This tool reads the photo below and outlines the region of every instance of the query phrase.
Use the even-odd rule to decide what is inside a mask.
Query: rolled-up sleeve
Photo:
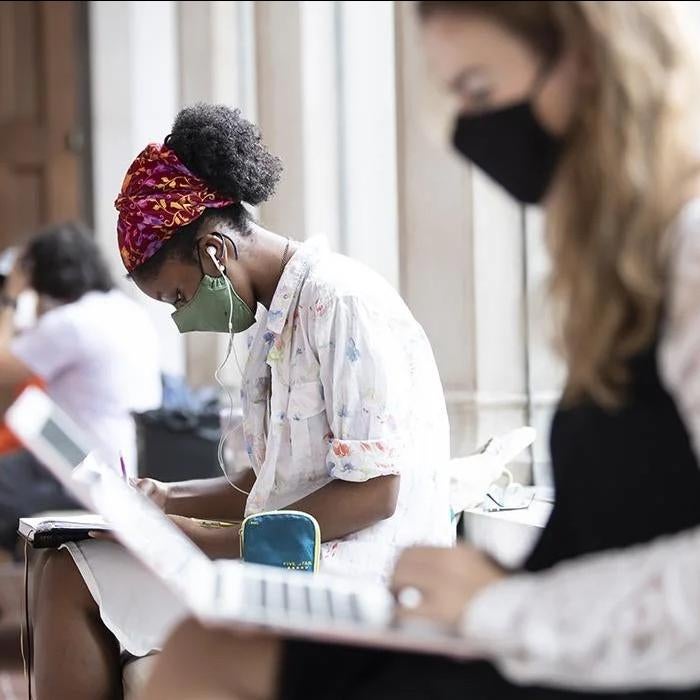
[[[352,481],[362,481],[379,476],[394,475],[400,473],[398,439],[392,436],[385,439],[352,440],[332,438],[327,462],[329,471],[332,477]]]
[[[348,481],[361,482],[375,477],[400,474],[404,451],[401,430],[401,417],[407,401],[407,385],[400,331],[376,315],[361,300],[352,297],[335,299],[330,306],[322,306],[314,320],[314,338],[318,354],[325,407],[330,428],[327,468],[331,477]]]

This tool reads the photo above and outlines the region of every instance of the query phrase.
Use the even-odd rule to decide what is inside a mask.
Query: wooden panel
[[[26,2],[10,3],[15,6],[15,18],[17,37],[15,44],[15,77],[16,117],[25,119],[38,120],[40,116],[39,76],[38,61],[40,56],[38,43],[39,35],[39,9],[36,3]]]
[[[0,161],[17,167],[38,166],[45,162],[47,151],[47,133],[41,124],[20,121],[15,119],[0,129]]]
[[[4,127],[6,123],[12,116],[16,107],[14,100],[14,69],[14,50],[15,30],[13,20],[13,3],[7,2],[0,2],[0,128]]]
[[[13,173],[9,165],[0,161],[0,250],[9,242],[15,234],[17,225],[15,220],[17,215],[14,199],[15,192],[14,187]]]
[[[0,124],[4,124],[11,119],[38,120],[40,116],[40,106],[38,62],[40,58],[39,45],[39,8],[36,3],[26,2],[0,2]]]
[[[79,107],[79,41],[78,24],[80,9],[78,2],[0,2],[0,204],[0,248],[26,238],[39,226],[79,217],[81,213],[82,154],[71,149],[72,136],[82,129]]]
[[[44,96],[47,112],[46,124],[48,148],[46,170],[46,208],[49,217],[55,221],[79,217],[79,193],[80,179],[78,158],[69,148],[71,131],[77,128],[77,78],[75,45],[77,38],[77,17],[72,3],[62,2],[42,2],[42,26],[44,41],[44,62],[43,71],[46,90]],[[71,37],[72,41],[68,45],[72,50],[66,50],[66,37]]]
[[[38,168],[32,169],[12,170],[0,165],[0,207],[4,213],[4,221],[10,230],[31,232],[40,227],[46,220],[46,213],[44,207],[45,198],[43,192],[44,180],[42,170]],[[0,250],[2,246],[2,237],[5,231],[0,231]]]
[[[44,208],[45,197],[43,191],[43,178],[40,169],[15,172],[14,176],[15,192],[15,208],[19,216],[18,227],[23,230],[31,231],[37,229],[46,219]]]

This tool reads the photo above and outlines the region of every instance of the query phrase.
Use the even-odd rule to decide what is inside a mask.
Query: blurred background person
[[[8,293],[5,287],[8,278],[13,269],[17,254],[17,248],[11,247],[0,253],[0,300],[6,295],[11,299],[17,294],[11,289]],[[7,386],[0,390],[0,412],[4,412],[17,395],[26,387],[32,385],[42,388],[44,383],[36,376],[22,382],[18,387],[11,388]],[[21,444],[1,421],[0,424],[0,456],[20,449]],[[12,284],[16,285],[19,278],[19,271],[14,276]]]
[[[135,474],[136,453],[135,428],[131,413],[158,407],[161,397],[161,385],[155,333],[144,311],[113,286],[112,279],[90,232],[76,222],[49,228],[33,238],[19,254],[0,295],[0,392],[9,397],[29,382],[43,384],[50,395],[91,435],[112,455],[121,455],[130,472]],[[68,508],[74,505],[67,493],[27,451],[19,449],[0,455],[0,546],[9,550],[15,543],[18,518],[47,510]],[[37,298],[37,320],[34,326],[15,334],[14,318],[19,295],[26,290],[34,290]]]

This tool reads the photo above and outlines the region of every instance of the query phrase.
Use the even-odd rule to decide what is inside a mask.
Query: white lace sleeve
[[[580,688],[614,688],[681,687],[700,683],[700,528],[625,551],[600,554],[563,564],[545,573],[515,576],[481,593],[465,613],[463,632],[515,682],[533,682]],[[660,376],[676,404],[690,435],[696,455],[700,455],[700,199],[688,204],[675,224],[670,276],[670,287],[658,355]]]
[[[519,683],[541,683],[583,689],[610,688],[678,688],[700,684],[700,532],[699,528],[648,545],[593,556],[560,565],[545,573],[515,576],[485,590],[473,602],[464,618],[464,633],[477,649],[493,660],[507,677]]]

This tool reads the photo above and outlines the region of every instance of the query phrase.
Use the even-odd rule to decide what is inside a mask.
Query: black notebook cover
[[[36,549],[47,548],[56,548],[67,542],[75,542],[90,539],[89,532],[110,532],[111,529],[103,524],[92,524],[81,522],[81,523],[55,520],[42,522],[34,529],[31,541],[32,546]]]

